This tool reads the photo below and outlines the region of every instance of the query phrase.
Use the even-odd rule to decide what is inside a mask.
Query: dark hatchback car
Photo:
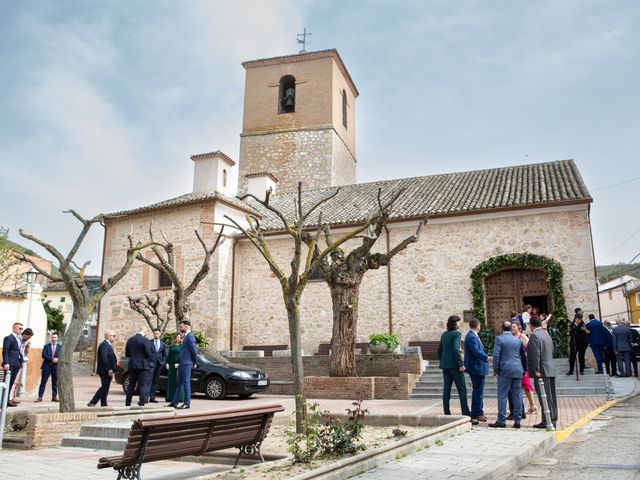
[[[267,375],[264,371],[253,367],[232,363],[216,352],[210,350],[198,349],[198,365],[192,369],[191,378],[192,393],[203,393],[210,399],[222,399],[228,395],[237,395],[242,398],[248,398],[255,393],[264,393],[268,388],[270,381]],[[114,375],[117,383],[121,384],[125,393],[129,382],[128,367],[128,357],[122,357]],[[158,386],[158,390],[164,394],[166,390],[168,372],[165,365],[161,374]]]

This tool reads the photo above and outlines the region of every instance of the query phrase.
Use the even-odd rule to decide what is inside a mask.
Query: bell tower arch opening
[[[278,105],[280,114],[287,113],[291,113],[295,112],[296,90],[296,79],[291,75],[285,75],[280,79],[279,86],[279,100]]]

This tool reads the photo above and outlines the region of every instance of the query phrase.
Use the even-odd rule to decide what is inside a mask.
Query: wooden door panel
[[[493,298],[487,299],[487,323],[496,333],[501,334],[501,325],[503,321],[510,319],[511,315],[511,311],[516,309],[516,301],[515,297],[505,297],[501,298]]]

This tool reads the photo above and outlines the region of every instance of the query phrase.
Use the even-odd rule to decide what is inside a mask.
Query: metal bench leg
[[[116,468],[119,474],[117,480],[125,479],[126,480],[142,480],[140,473],[141,464],[131,466]]]
[[[253,455],[258,454],[263,464],[265,462],[264,458],[261,452],[261,442],[256,443],[239,447],[239,452],[236,458],[233,468],[236,468],[240,459],[243,454],[248,455]]]

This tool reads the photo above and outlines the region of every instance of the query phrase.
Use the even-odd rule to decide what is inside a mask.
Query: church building
[[[147,241],[150,224],[157,236],[162,232],[175,246],[176,266],[187,282],[200,267],[204,251],[193,230],[198,230],[209,245],[215,240],[214,223],[229,223],[225,215],[243,223],[247,214],[260,218],[276,261],[287,271],[292,245],[277,217],[252,200],[240,201],[235,195],[248,191],[263,199],[266,189],[273,188],[272,203],[292,212],[298,183],[303,182],[303,198],[314,202],[340,188],[339,193],[322,208],[322,218],[336,232],[349,230],[366,222],[377,203],[378,188],[386,195],[405,189],[395,205],[387,231],[375,246],[383,252],[414,233],[421,217],[431,214],[419,240],[394,257],[388,267],[365,273],[359,301],[358,342],[366,342],[371,333],[398,333],[402,343],[438,339],[449,315],[456,314],[468,320],[475,315],[493,329],[526,303],[564,317],[578,305],[588,313],[599,314],[589,212],[592,199],[573,159],[465,172],[415,177],[367,183],[356,182],[356,103],[359,93],[337,50],[331,49],[243,62],[246,73],[243,122],[239,158],[234,160],[221,151],[193,155],[194,181],[191,193],[107,216],[102,277],[107,278],[122,264],[130,233],[135,241]],[[217,349],[239,349],[248,344],[289,344],[287,319],[279,283],[255,247],[235,231],[225,229],[226,240],[213,255],[210,273],[190,298],[193,329],[203,332]],[[127,296],[153,292],[170,297],[172,287],[151,268],[137,261],[128,274],[101,301],[98,339],[106,329],[113,329],[125,338],[145,321],[128,306]],[[303,353],[310,355],[331,338],[332,308],[328,286],[321,279],[309,282],[301,301]],[[365,157],[358,168],[368,168]]]

